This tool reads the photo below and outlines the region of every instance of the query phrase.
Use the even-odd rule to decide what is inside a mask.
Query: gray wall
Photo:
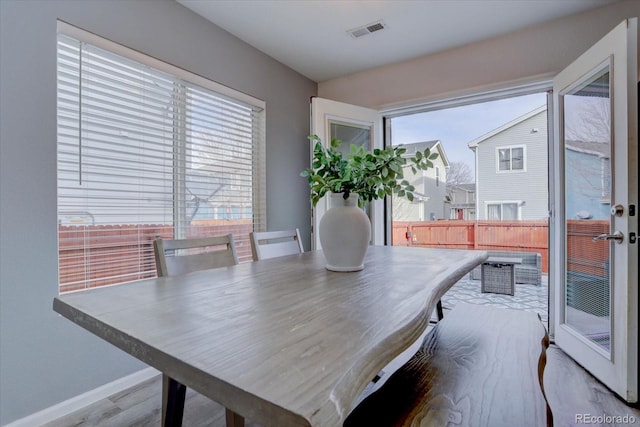
[[[0,370],[0,424],[5,424],[141,369],[144,365],[52,312],[52,300],[57,294],[56,169],[56,18],[64,21],[264,100],[267,105],[267,215],[270,229],[300,227],[306,248],[310,246],[308,186],[298,173],[308,165],[309,97],[317,94],[316,84],[251,47],[171,0],[79,1],[0,0]]]
[[[550,78],[569,64],[594,43],[626,18],[640,16],[640,0],[625,0],[598,9],[518,31],[442,52],[333,79],[318,83],[318,96],[376,109],[387,108],[452,97]]]

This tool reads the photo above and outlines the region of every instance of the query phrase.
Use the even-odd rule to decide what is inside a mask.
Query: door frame
[[[366,126],[371,128],[371,151],[375,148],[383,148],[382,117],[379,111],[363,107],[318,97],[312,97],[310,104],[310,125],[311,133],[320,137],[324,146],[328,147],[330,143],[330,121],[339,122],[343,124],[352,124],[356,126]],[[384,245],[385,240],[384,201],[380,200],[371,201],[370,214],[372,230],[371,241],[372,245]],[[311,250],[321,249],[317,229],[320,219],[329,207],[329,197],[325,196],[312,208],[311,217]],[[313,157],[313,144],[310,148],[310,164]]]

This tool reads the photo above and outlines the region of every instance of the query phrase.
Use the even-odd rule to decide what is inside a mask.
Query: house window
[[[435,166],[435,180],[436,186],[437,188],[440,184],[440,168],[437,166]]]
[[[61,292],[134,280],[156,276],[152,242],[157,237],[177,239],[233,233],[240,259],[250,260],[250,245],[241,243],[254,228],[261,228],[265,214],[264,165],[264,103],[192,74],[66,25],[61,25],[58,40],[58,161],[59,284]]]
[[[497,147],[497,156],[498,172],[521,171],[525,170],[525,146],[515,146],[513,147]]]
[[[517,202],[487,202],[487,220],[516,220],[520,219],[520,207],[521,203]]]

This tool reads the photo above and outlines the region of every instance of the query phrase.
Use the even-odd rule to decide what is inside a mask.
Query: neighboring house
[[[548,218],[548,182],[547,153],[548,149],[547,130],[547,110],[546,104],[470,142],[468,146],[475,153],[476,169],[476,206],[477,220],[528,220]]]
[[[583,219],[610,219],[610,198],[611,178],[610,155],[610,145],[605,143],[578,141],[567,141],[565,146],[566,186],[569,191],[566,192],[566,218]]]
[[[433,161],[434,167],[424,171],[418,171],[414,175],[408,167],[404,172],[404,176],[415,188],[414,194],[415,198],[412,202],[402,197],[393,196],[393,221],[429,221],[448,218],[450,212],[445,208],[446,194],[446,173],[449,163],[440,140],[407,144],[403,144],[407,151],[406,156],[412,156],[418,151],[423,151],[427,148],[439,154],[438,158]]]
[[[449,219],[468,220],[472,220],[476,219],[475,183],[466,184],[450,185],[448,187],[447,193],[449,209]]]

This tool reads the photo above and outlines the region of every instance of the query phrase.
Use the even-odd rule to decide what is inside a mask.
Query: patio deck
[[[465,302],[475,304],[491,305],[500,306],[507,308],[520,309],[538,313],[546,327],[548,327],[548,275],[543,274],[541,287],[529,284],[520,284],[516,283],[514,296],[491,293],[481,293],[481,281],[472,279],[470,273],[454,285],[442,298],[442,303],[445,310],[453,308],[459,302]]]

